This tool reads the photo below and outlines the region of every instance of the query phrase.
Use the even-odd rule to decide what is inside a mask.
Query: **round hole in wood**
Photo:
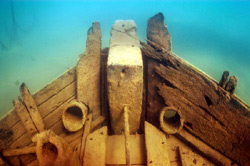
[[[55,145],[50,143],[46,143],[44,144],[43,145],[42,149],[42,153],[44,157],[44,159],[48,160],[45,162],[48,163],[53,164],[55,161],[58,155],[58,153],[57,149]]]
[[[183,127],[183,123],[184,121],[182,117],[180,112],[176,109],[173,107],[165,107],[161,110],[160,115],[160,125],[163,131],[168,134],[174,134],[180,131]]]
[[[73,100],[73,101],[69,103],[63,112],[63,123],[65,127],[67,130],[72,132],[80,130],[83,126],[85,122],[87,114],[87,107],[82,103],[75,100]]]

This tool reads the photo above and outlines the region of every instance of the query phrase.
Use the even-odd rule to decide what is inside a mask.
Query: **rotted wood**
[[[83,157],[86,143],[86,139],[90,132],[91,128],[92,118],[92,114],[89,114],[87,117],[86,122],[84,128],[84,132],[83,132],[81,145],[80,152],[80,162],[83,163]]]
[[[179,108],[185,120],[185,124],[189,127],[189,132],[197,136],[210,146],[242,165],[247,165],[250,161],[250,155],[247,149],[250,149],[250,135],[245,133],[250,133],[250,124],[249,107],[233,94],[229,99],[226,91],[223,89],[218,87],[218,83],[198,69],[179,58],[174,54],[158,51],[146,44],[142,44],[143,48],[142,49],[143,55],[153,62],[154,66],[148,72],[148,79],[154,74],[154,81],[148,83],[148,103],[149,105],[147,114],[156,117],[148,117],[156,126],[158,122],[152,119],[156,119],[159,112],[159,106],[165,105]],[[149,94],[159,93],[159,97],[153,97]],[[153,106],[149,104],[153,102]],[[158,107],[154,105],[159,105]]]
[[[225,88],[228,81],[229,75],[229,71],[224,71],[220,81],[219,84],[220,87]]]
[[[36,104],[35,101],[29,91],[26,85],[23,83],[20,88],[21,95],[23,99],[25,105],[35,126],[37,128],[38,132],[41,132],[45,130],[45,126],[43,122],[43,120],[39,112]]]
[[[183,130],[176,134],[176,137],[180,139],[196,150],[203,156],[208,159],[212,162],[217,165],[230,166],[232,165],[237,166],[237,164],[233,164],[232,160],[229,159],[219,152],[210,147],[206,144],[197,138],[196,138],[185,130],[184,128]],[[181,154],[181,150],[179,147],[179,151]],[[183,159],[182,160],[183,162]]]
[[[225,90],[228,91],[232,96],[234,94],[236,89],[237,85],[238,78],[235,76],[231,76],[227,84],[226,85]]]
[[[78,62],[76,70],[77,70],[77,99],[88,106],[91,113],[93,113],[93,118],[94,120],[99,116],[101,115],[100,96],[100,81],[101,77],[100,73],[100,69],[101,63],[100,65],[101,55],[101,35],[100,23],[98,22],[94,22],[88,32],[88,34],[85,54],[81,56]]]
[[[13,104],[18,115],[21,120],[22,124],[23,124],[27,131],[30,135],[31,136],[32,136],[38,132],[38,131],[31,118],[26,108],[23,104],[22,101],[18,100],[19,101],[13,101]]]
[[[147,34],[148,44],[149,44],[157,49],[161,51],[171,51],[171,37],[168,31],[167,26],[164,21],[164,15],[161,13],[159,13],[148,19],[147,28]],[[157,45],[155,45],[156,43]],[[158,45],[158,47],[156,46]]]

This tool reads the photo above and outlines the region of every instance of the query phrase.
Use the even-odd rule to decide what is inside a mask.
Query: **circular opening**
[[[180,121],[180,116],[176,111],[172,110],[167,110],[169,111],[165,111],[164,118],[164,120],[163,118],[165,124],[169,125],[170,127],[177,128],[179,127],[181,122]]]
[[[56,160],[58,153],[56,146],[50,143],[45,143],[44,145],[43,143],[42,152],[42,153],[45,159],[47,160],[46,163],[52,163],[50,164],[54,163],[55,159]]]
[[[81,108],[80,108],[76,106],[71,106],[73,107],[69,107],[65,112],[65,120],[70,123],[82,123],[83,114]]]
[[[160,115],[160,123],[162,130],[166,132],[168,134],[174,134],[181,130],[183,126],[183,120],[180,114],[175,108],[168,107],[164,107],[161,112]]]

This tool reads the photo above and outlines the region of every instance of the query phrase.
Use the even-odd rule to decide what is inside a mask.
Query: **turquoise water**
[[[12,99],[16,99],[19,94],[19,87],[22,82],[26,83],[32,93],[37,91],[56,78],[69,68],[76,65],[77,59],[80,54],[84,52],[85,48],[87,30],[91,25],[93,21],[100,21],[103,35],[102,40],[102,47],[108,47],[109,43],[111,25],[118,19],[133,19],[137,24],[138,37],[143,41],[146,36],[146,31],[147,19],[160,11],[165,15],[165,19],[172,37],[172,48],[175,53],[201,69],[210,75],[218,81],[224,70],[229,70],[231,75],[235,75],[239,78],[238,87],[235,93],[250,105],[250,91],[248,87],[250,82],[250,2],[246,1],[154,1],[134,1],[130,0],[124,1],[79,1],[53,1],[13,0],[13,9],[10,0],[0,0],[0,117],[12,107]],[[13,13],[15,17],[13,21]]]

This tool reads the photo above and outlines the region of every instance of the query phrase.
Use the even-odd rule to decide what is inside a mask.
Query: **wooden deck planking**
[[[75,95],[75,68],[73,68],[62,76],[57,79],[50,84],[40,91],[33,95],[36,103],[39,105],[38,108],[43,118],[47,115],[49,117],[48,115],[51,111],[51,109],[55,111],[61,105],[70,98]],[[24,138],[23,135],[26,134],[26,130],[23,126],[20,120],[20,119],[14,110],[13,110],[5,116],[0,122],[1,126],[1,130],[5,131],[13,134],[7,143],[4,143],[0,142],[1,148],[4,149],[9,145],[12,145],[12,147],[17,146],[15,142],[15,141],[22,142],[21,140]],[[43,99],[37,95],[38,93],[42,95],[42,94],[46,92],[46,87],[50,88],[48,89],[50,90],[47,89],[51,95],[46,95],[47,99],[45,99],[45,95],[43,95]],[[52,94],[52,90],[55,86],[55,90]],[[62,84],[59,83],[62,82]],[[64,80],[61,79],[66,79]],[[54,94],[59,94],[57,95]],[[38,103],[37,101],[38,98]],[[42,103],[39,102],[44,102]],[[46,126],[46,121],[45,124]]]

